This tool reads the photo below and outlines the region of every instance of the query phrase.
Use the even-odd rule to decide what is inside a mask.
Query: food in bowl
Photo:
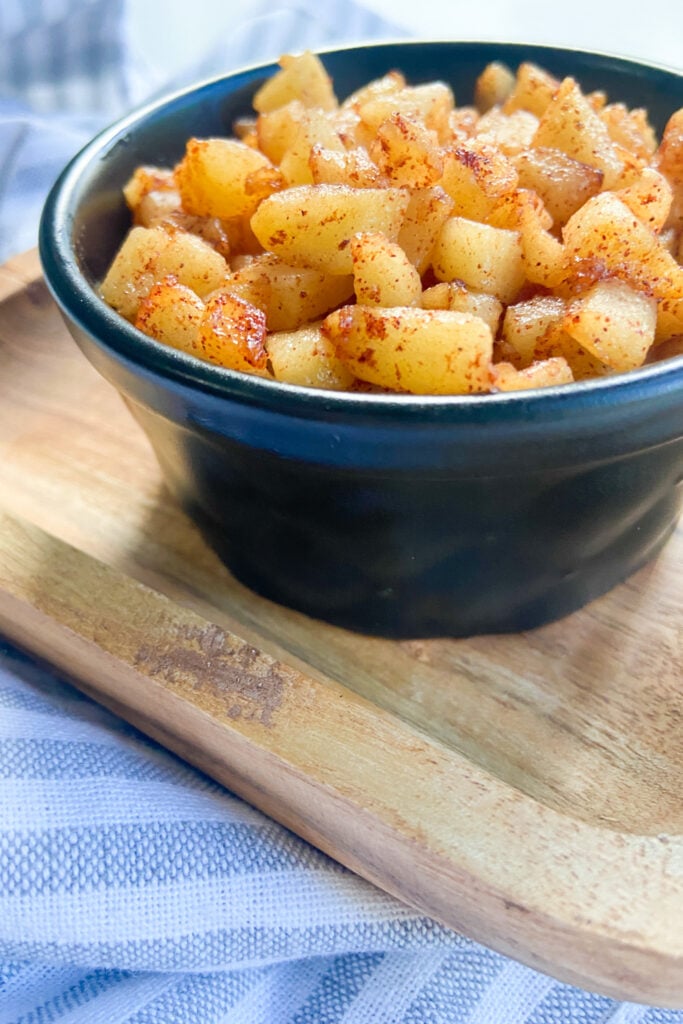
[[[103,301],[98,290],[132,222],[122,190],[139,166],[175,167],[183,159],[189,138],[224,138],[251,113],[254,93],[279,70],[271,65],[246,69],[159,100],[123,118],[90,142],[63,172],[48,197],[41,224],[40,247],[46,279],[73,336],[91,363],[119,390],[156,452],[165,484],[148,513],[162,524],[169,493],[176,497],[238,580],[281,605],[361,632],[397,637],[457,636],[528,629],[566,614],[611,588],[655,556],[677,525],[683,493],[683,357],[676,357],[562,386],[458,395],[391,393],[370,384],[342,390],[284,384],[267,374],[236,372],[150,338]],[[602,54],[518,44],[415,41],[327,51],[323,62],[343,97],[398,66],[413,83],[448,82],[457,97],[471,96],[482,69],[495,61],[514,68],[526,62],[545,68],[559,81],[574,75],[587,93],[600,88],[634,108],[645,107],[660,138],[674,109],[683,106],[683,74]],[[266,614],[235,591],[235,615]],[[657,310],[675,322],[675,300],[662,300]],[[627,591],[624,599],[635,617],[639,610]]]
[[[328,389],[427,394],[475,394],[545,387],[624,372],[683,351],[683,108],[671,115],[659,143],[645,110],[609,100],[603,91],[584,92],[575,77],[558,78],[527,60],[514,73],[499,61],[489,62],[476,79],[472,106],[457,106],[451,86],[440,80],[410,85],[402,73],[392,70],[356,89],[341,104],[320,58],[307,54],[283,57],[280,70],[259,88],[252,101],[257,116],[237,121],[238,137],[190,138],[176,168],[138,167],[123,190],[134,221],[100,288],[106,301],[150,337],[213,363],[287,383]]]

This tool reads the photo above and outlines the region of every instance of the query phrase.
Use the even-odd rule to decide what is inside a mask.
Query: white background
[[[358,4],[372,10],[411,35],[436,39],[472,39],[544,43],[604,51],[683,68],[683,0],[518,0],[514,3],[503,0],[451,0],[355,0]],[[130,3],[134,24],[133,32],[139,44],[138,49],[151,64],[163,68],[191,65],[210,39],[210,45],[220,44],[221,34],[229,35],[254,12],[263,7],[262,0],[241,0],[238,7],[224,0],[193,0],[189,17],[187,0],[164,0],[163,6],[158,3]],[[162,21],[167,27],[174,21],[183,26],[181,31],[160,31]],[[274,0],[268,7],[272,14],[282,5]]]
[[[683,1],[679,0],[582,0],[520,0],[513,3],[502,0],[476,0],[472,2],[446,2],[442,0],[363,0],[365,6],[426,38],[478,39],[543,43],[602,50],[683,68]]]

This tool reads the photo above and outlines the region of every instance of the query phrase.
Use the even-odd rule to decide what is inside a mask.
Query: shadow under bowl
[[[251,68],[201,85],[141,109],[99,135],[67,166],[48,198],[41,223],[40,250],[47,282],[77,343],[96,368],[119,389],[153,445],[167,483],[236,577],[264,596],[305,613],[360,632],[396,637],[458,636],[529,629],[569,613],[616,585],[651,558],[674,529],[681,507],[683,468],[683,357],[626,374],[540,391],[479,396],[421,397],[326,392],[289,386],[225,370],[165,347],[140,334],[103,303],[95,290],[131,222],[120,189],[138,164],[175,165],[190,136],[230,135],[235,118],[250,113],[253,91],[276,67]],[[396,67],[413,83],[441,78],[453,85],[459,103],[469,102],[477,75],[493,59],[515,67],[523,60],[535,61],[559,77],[572,73],[586,90],[604,88],[612,99],[647,108],[658,131],[683,100],[683,75],[606,55],[547,47],[471,42],[406,42],[343,49],[321,55],[341,96]]]

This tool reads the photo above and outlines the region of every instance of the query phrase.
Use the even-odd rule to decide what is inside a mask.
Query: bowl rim
[[[683,391],[683,355],[613,375],[542,388],[505,392],[448,395],[336,391],[290,384],[214,365],[150,338],[105,303],[79,267],[72,229],[81,191],[95,162],[101,160],[129,132],[163,110],[186,101],[193,95],[225,86],[227,94],[279,69],[277,62],[249,64],[162,94],[139,105],[98,132],[70,159],[53,185],[44,204],[39,227],[39,252],[47,286],[64,313],[101,347],[121,361],[178,384],[272,408],[285,403],[292,412],[298,407],[308,415],[315,407],[343,414],[355,409],[380,415],[400,413],[402,418],[444,417],[474,414],[476,418],[512,414],[520,405],[535,419],[552,417],[553,411],[566,411],[567,406],[582,408],[643,400]],[[653,71],[683,79],[682,69],[615,53],[544,43],[502,42],[494,40],[384,39],[378,41],[320,48],[315,51],[322,58],[397,47],[412,50],[425,46],[447,49],[499,48],[518,54],[566,54],[648,72]]]

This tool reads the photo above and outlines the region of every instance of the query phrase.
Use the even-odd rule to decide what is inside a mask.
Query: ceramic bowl
[[[235,117],[249,113],[253,90],[276,68],[251,68],[171,96],[132,114],[98,136],[70,163],[51,192],[42,218],[40,248],[47,282],[77,343],[92,363],[121,393],[152,442],[167,484],[239,581],[274,601],[355,631],[397,637],[457,636],[528,629],[567,614],[613,587],[653,557],[673,530],[680,511],[683,468],[683,357],[626,374],[539,391],[463,397],[411,397],[307,390],[225,370],[160,345],[139,333],[102,302],[95,289],[130,223],[120,188],[138,164],[174,165],[190,136],[229,134]],[[476,77],[489,60],[537,62],[559,77],[572,73],[586,90],[601,88],[630,105],[646,107],[659,131],[672,111],[683,105],[683,75],[609,56],[545,47],[467,42],[405,42],[339,50],[322,55],[340,96],[395,67],[413,82],[442,78],[453,85],[458,103],[468,103]]]

